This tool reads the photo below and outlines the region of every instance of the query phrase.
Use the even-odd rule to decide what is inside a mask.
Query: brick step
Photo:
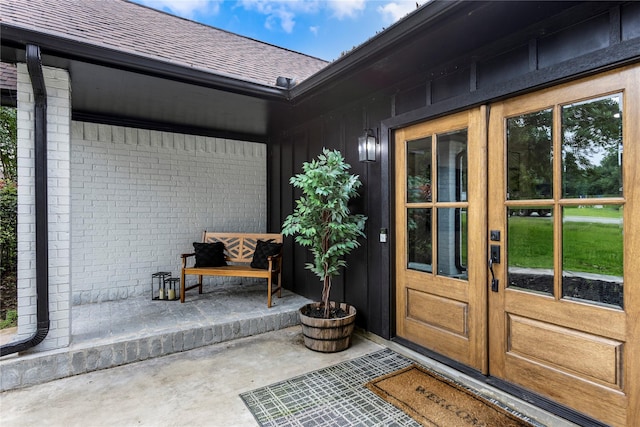
[[[257,313],[253,316],[246,312],[241,319],[206,325],[190,325],[184,329],[177,326],[175,330],[133,338],[125,338],[108,342],[104,340],[94,340],[71,346],[67,348],[18,356],[14,355],[7,356],[0,361],[0,391],[6,391],[44,383],[58,379],[100,370],[189,350],[196,348],[282,329],[300,324],[296,308],[269,314]]]

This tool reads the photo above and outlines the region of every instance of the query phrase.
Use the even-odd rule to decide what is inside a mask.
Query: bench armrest
[[[281,253],[275,255],[271,255],[267,257],[268,263],[268,270],[272,272],[278,272],[281,270],[282,264],[282,252],[279,252]]]
[[[184,268],[186,267],[187,259],[190,257],[195,256],[195,253],[189,253],[185,254],[181,254],[182,262],[182,268]]]

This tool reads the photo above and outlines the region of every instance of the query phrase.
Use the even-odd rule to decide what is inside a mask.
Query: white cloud
[[[327,7],[332,11],[334,16],[340,20],[347,18],[352,18],[357,16],[361,12],[365,9],[366,1],[364,0],[331,0],[327,2]]]
[[[255,11],[266,16],[265,25],[266,28],[272,30],[279,26],[285,33],[292,33],[296,23],[295,18],[297,14],[313,14],[318,12],[321,4],[320,0],[239,0],[237,4],[247,10]]]
[[[265,27],[269,29],[273,29],[274,23],[280,22],[280,28],[287,33],[292,33],[295,25],[295,14],[282,8],[278,8],[270,12],[271,13],[268,15],[265,23]]]
[[[415,0],[396,0],[396,1],[388,3],[384,5],[377,8],[378,12],[382,15],[383,21],[388,24],[391,24],[399,20],[417,8]]]
[[[320,28],[319,26],[311,26],[310,25],[309,30],[315,36],[317,36]]]
[[[193,18],[196,12],[207,14],[217,14],[220,6],[218,0],[213,1],[209,0],[139,0],[140,3],[156,9],[163,10],[185,18]]]
[[[318,13],[322,9],[328,10],[331,16],[340,20],[347,18],[354,18],[365,9],[367,0],[238,0],[238,4],[246,10],[252,10],[267,16],[265,26],[270,29],[274,29],[277,23],[280,23],[280,27],[286,32],[291,33],[295,25],[295,17],[300,14],[311,15]]]

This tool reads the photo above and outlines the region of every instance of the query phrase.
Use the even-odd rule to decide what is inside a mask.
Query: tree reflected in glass
[[[622,131],[621,98],[620,94],[607,97],[569,105],[562,107],[563,190],[563,198],[610,197],[622,196]]]
[[[552,134],[553,110],[549,109],[518,116],[507,119],[507,148],[508,152],[507,165],[507,199],[512,200],[543,199],[551,198],[553,193],[553,170],[552,166],[553,154]]]

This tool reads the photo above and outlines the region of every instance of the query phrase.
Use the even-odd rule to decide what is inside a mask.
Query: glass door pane
[[[562,237],[563,247],[563,274],[562,281],[563,297],[588,302],[622,308],[623,304],[623,228],[622,207],[618,205],[608,206],[591,207],[587,206],[563,208],[563,233]]]
[[[467,163],[466,159],[467,147],[467,129],[437,135],[438,193],[437,197],[439,202],[455,202],[466,201],[467,197],[467,172],[466,167]]]
[[[614,197],[622,197],[622,110],[621,106],[622,96],[619,94],[611,96],[562,106],[562,139],[563,161],[562,168],[563,198]]]
[[[508,252],[508,287],[532,291],[553,295],[554,285],[554,226],[553,219],[549,216],[553,206],[527,206],[509,209],[507,218],[508,224],[507,242]]]
[[[432,178],[431,174],[432,166],[432,137],[428,137],[421,139],[407,142],[406,154],[407,176],[407,203],[431,202],[432,198],[432,188],[431,190]]]
[[[552,170],[553,154],[552,133],[553,109],[546,109],[537,112],[520,115],[506,119],[507,133],[507,148],[508,152],[507,161],[507,200],[544,199],[551,198],[553,193],[553,175]]]
[[[432,272],[432,244],[431,209],[414,209],[407,209],[407,268],[425,272]]]
[[[437,250],[438,256],[438,275],[455,278],[464,279],[468,279],[467,268],[467,234],[466,209],[462,208],[440,208],[438,211],[438,223],[437,234],[438,246]]]

